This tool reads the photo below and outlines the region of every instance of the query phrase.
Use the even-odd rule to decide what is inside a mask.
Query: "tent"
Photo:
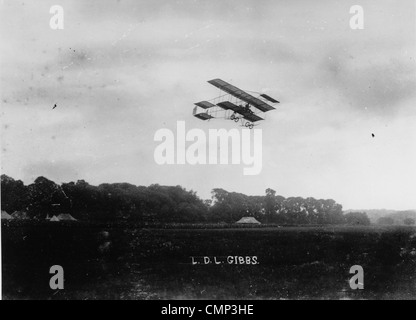
[[[242,218],[238,221],[235,223],[244,224],[261,224],[260,222],[253,217],[244,217]]]
[[[15,219],[24,220],[29,219],[29,217],[27,213],[23,211],[16,211],[11,214],[11,216]]]
[[[1,213],[1,219],[9,220],[13,219],[13,217],[7,213],[8,212],[2,210]]]
[[[53,217],[49,219],[49,221],[54,222],[58,222],[61,221],[57,218],[59,217],[54,216]]]
[[[57,216],[57,217],[59,220],[60,221],[78,221],[74,218],[69,214],[66,214],[62,213]]]

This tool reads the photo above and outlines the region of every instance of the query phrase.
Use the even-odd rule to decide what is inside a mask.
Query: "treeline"
[[[17,211],[25,211],[30,218],[42,220],[51,215],[61,213],[69,213],[78,220],[111,222],[116,221],[149,222],[221,222],[230,223],[235,222],[243,217],[253,217],[263,223],[290,224],[366,224],[370,223],[365,213],[353,212],[343,215],[342,206],[331,199],[325,200],[321,199],[294,197],[285,198],[276,194],[275,190],[267,189],[265,196],[249,196],[244,194],[218,189],[212,189],[212,200],[201,200],[193,190],[189,191],[180,186],[163,186],[156,184],[148,186],[137,186],[127,183],[101,184],[97,186],[93,186],[81,179],[76,182],[64,183],[60,185],[44,177],[39,177],[31,184],[27,186],[20,181],[2,174],[1,179],[1,201],[2,209],[10,213]]]

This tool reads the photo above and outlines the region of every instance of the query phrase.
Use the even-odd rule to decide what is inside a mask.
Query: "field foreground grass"
[[[3,277],[3,299],[10,299],[416,299],[416,227],[317,227],[205,228],[201,226],[157,228],[121,225],[61,224],[44,223],[40,225],[4,223],[2,227]],[[53,265],[62,265],[65,273],[65,290],[51,290],[49,286],[49,268]],[[349,268],[354,265],[361,265],[364,270],[364,290],[352,290],[349,285]]]

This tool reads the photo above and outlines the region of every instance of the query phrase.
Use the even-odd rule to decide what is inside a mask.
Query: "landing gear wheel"
[[[235,117],[234,120],[236,122],[240,121],[239,120],[239,117]]]
[[[251,123],[250,122],[249,129],[253,129],[254,125]]]
[[[245,127],[249,127],[250,123],[248,122],[246,122],[245,125]]]
[[[233,113],[230,117],[231,120],[234,120],[235,119],[235,115]]]

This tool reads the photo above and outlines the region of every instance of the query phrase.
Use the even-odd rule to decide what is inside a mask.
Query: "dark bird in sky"
[[[57,106],[55,103],[52,109],[55,109]]]
[[[372,137],[376,137],[375,136],[372,132]]]

